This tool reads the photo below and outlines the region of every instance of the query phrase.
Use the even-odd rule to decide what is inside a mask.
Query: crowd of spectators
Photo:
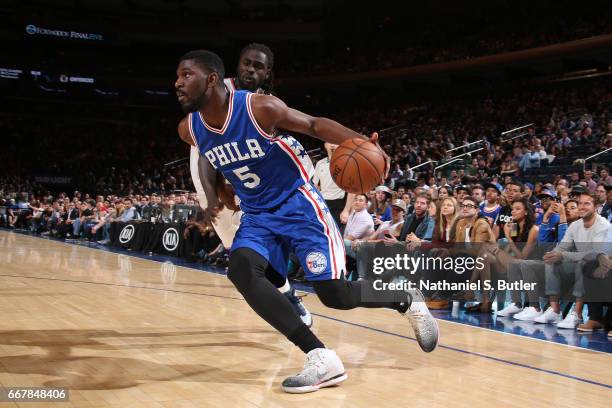
[[[486,148],[467,158],[462,174],[471,176],[514,175],[528,174],[533,167],[544,166],[570,151],[600,150],[612,146],[609,109],[612,102],[612,86],[607,81],[595,81],[572,86],[514,91],[494,97],[483,95],[453,99],[445,102],[434,102],[415,112],[412,104],[378,108],[374,105],[343,112],[340,104],[337,113],[330,116],[365,134],[384,128],[395,128],[381,133],[381,143],[392,159],[392,179],[440,176],[431,170],[453,155],[482,147]],[[8,141],[0,151],[3,178],[11,177],[12,183],[25,183],[23,176],[28,175],[31,184],[36,176],[62,176],[72,178],[68,184],[93,194],[164,194],[179,190],[192,189],[188,166],[164,166],[164,164],[187,156],[186,148],[176,135],[176,127],[171,119],[148,119],[120,120],[49,118],[44,125],[28,116],[0,117],[0,131]],[[501,143],[500,132],[528,123],[535,124],[524,130],[528,135]],[[41,185],[3,189],[41,193]],[[319,146],[311,139],[297,136],[308,151]],[[475,144],[466,149],[455,149],[465,144],[483,139],[485,144]],[[412,167],[431,161],[437,161],[412,171]]]

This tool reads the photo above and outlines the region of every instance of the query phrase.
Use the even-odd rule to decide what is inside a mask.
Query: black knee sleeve
[[[239,248],[231,254],[229,260],[228,277],[235,286],[241,292],[251,284],[252,279],[264,276],[268,264],[265,258],[249,248]]]
[[[361,294],[359,285],[351,285],[351,283],[357,284],[357,282],[349,282],[343,279],[335,279],[337,280],[317,281],[313,282],[313,287],[318,297],[325,306],[336,309],[347,310],[357,307],[360,303]]]
[[[271,325],[299,346],[304,348],[317,347],[320,343],[313,340],[315,336],[307,333],[306,327],[289,301],[266,277],[266,271],[269,267],[266,259],[255,251],[249,248],[241,248],[232,252],[229,259],[228,277],[254,311]]]
[[[361,281],[347,281],[343,279],[338,280],[318,281],[313,282],[313,287],[320,300],[325,306],[336,309],[347,310],[357,307],[374,308],[388,308],[400,311],[405,312],[407,306],[403,302],[407,297],[397,296],[397,292],[389,293],[374,290],[371,282],[363,280]]]

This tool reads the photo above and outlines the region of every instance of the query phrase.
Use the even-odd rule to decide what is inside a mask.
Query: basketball
[[[330,172],[335,183],[342,189],[350,193],[362,193],[370,191],[381,182],[384,176],[386,163],[382,150],[376,145],[365,139],[350,139],[338,146],[333,155],[330,162]]]

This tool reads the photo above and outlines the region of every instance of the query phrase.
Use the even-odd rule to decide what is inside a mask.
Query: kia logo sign
[[[168,228],[164,233],[162,239],[162,243],[164,247],[167,251],[171,252],[177,249],[179,242],[179,236],[178,231],[174,228]]]
[[[119,242],[123,244],[125,244],[129,242],[133,237],[135,230],[133,225],[126,225],[122,230],[119,236]]]
[[[32,35],[36,34],[37,30],[35,25],[30,24],[28,25],[27,25],[25,29],[26,29],[26,33]]]

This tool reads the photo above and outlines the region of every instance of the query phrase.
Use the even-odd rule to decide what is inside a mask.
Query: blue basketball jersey
[[[480,204],[480,213],[484,216],[493,220],[497,220],[496,219],[501,210],[501,206],[499,205],[494,209],[491,211],[487,211],[486,208],[486,201]]]
[[[251,98],[253,94],[247,91],[234,91],[230,89],[228,113],[222,129],[216,129],[208,125],[199,112],[189,113],[188,122],[191,135],[200,152],[216,170],[220,171],[231,184],[240,200],[241,209],[247,213],[266,210],[277,207],[300,187],[309,182],[313,171],[311,161],[303,147],[292,136],[276,136],[268,134],[257,124],[251,109]]]

